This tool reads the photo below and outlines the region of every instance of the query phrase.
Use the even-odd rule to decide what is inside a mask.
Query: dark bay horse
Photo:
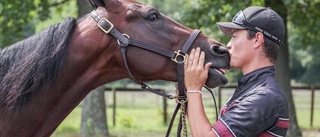
[[[39,33],[2,50],[0,53],[0,137],[37,137],[50,136],[67,115],[71,112],[90,91],[99,86],[109,82],[125,78],[130,78],[122,55],[119,49],[117,39],[101,30],[96,21],[89,14],[78,19],[69,18]],[[162,14],[154,7],[138,3],[128,0],[98,0],[93,3],[98,6],[95,12],[99,16],[108,20],[113,24],[115,28],[133,38],[150,44],[150,46],[160,47],[173,52],[179,50],[187,39],[193,30],[182,25],[174,21]],[[126,53],[127,63],[134,78],[140,81],[162,80],[177,81],[176,63],[165,57],[140,48],[133,47],[129,45]],[[200,47],[206,54],[206,62],[212,62],[213,64],[209,73],[209,78],[206,84],[210,87],[215,87],[227,82],[226,78],[217,70],[229,67],[229,55],[226,49],[222,47],[219,42],[202,34],[200,34],[195,40],[191,48]]]

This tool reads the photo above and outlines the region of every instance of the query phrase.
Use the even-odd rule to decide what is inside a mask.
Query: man
[[[205,54],[198,49],[193,49],[187,57],[185,63],[185,81],[188,103],[187,113],[190,126],[193,137],[218,136],[224,137],[235,136],[243,136],[247,137],[262,136],[285,136],[289,126],[288,111],[288,105],[286,97],[284,93],[278,84],[275,77],[275,64],[280,47],[283,42],[285,35],[285,26],[280,16],[270,8],[253,6],[237,13],[231,22],[218,22],[217,24],[221,31],[227,35],[231,35],[231,39],[226,46],[230,53],[230,67],[242,70],[243,76],[238,82],[238,87],[229,100],[222,109],[218,120],[212,126],[205,114],[201,96],[201,88],[204,84],[207,78],[208,70],[211,63],[204,64]]]

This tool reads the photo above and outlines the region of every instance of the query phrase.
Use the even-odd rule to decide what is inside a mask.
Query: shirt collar
[[[250,83],[254,82],[262,78],[264,78],[268,76],[275,76],[275,67],[273,66],[269,66],[267,67],[261,68],[253,71],[241,77],[238,82],[238,86],[241,86],[246,85]]]

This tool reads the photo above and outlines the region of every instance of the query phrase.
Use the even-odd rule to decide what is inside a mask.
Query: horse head
[[[175,51],[179,50],[192,32],[192,29],[184,26],[164,15],[154,7],[135,2],[128,0],[90,0],[92,5],[97,8],[97,12],[114,24],[114,27],[131,38],[148,43],[148,45],[153,46],[160,47],[168,50]],[[129,45],[126,56],[130,70],[135,78],[142,81],[147,81],[160,79],[163,80],[176,81],[177,77],[176,68],[176,64],[169,59],[158,54],[142,49],[133,47]],[[209,73],[209,77],[206,83],[207,86],[212,88],[227,83],[227,80],[220,69],[229,67],[229,62],[230,58],[227,49],[223,47],[220,42],[203,34],[200,34],[193,44],[191,48],[201,47],[199,48],[206,53],[206,58],[205,62],[213,62]],[[117,44],[115,39],[112,44]]]

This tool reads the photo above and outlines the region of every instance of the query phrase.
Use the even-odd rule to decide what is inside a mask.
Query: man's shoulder
[[[262,109],[268,110],[274,114],[277,113],[277,114],[287,116],[288,114],[288,101],[286,96],[282,89],[277,85],[267,83],[265,84],[257,87],[248,92],[240,98],[238,99],[241,100],[243,102],[248,102],[248,101],[256,105],[253,106],[259,107]]]
[[[260,101],[266,101],[271,103],[287,103],[287,99],[285,94],[283,90],[282,90],[278,84],[272,81],[271,83],[269,79],[269,82],[265,82],[258,86],[254,88],[253,88],[241,97],[240,99],[250,98],[254,98]]]

